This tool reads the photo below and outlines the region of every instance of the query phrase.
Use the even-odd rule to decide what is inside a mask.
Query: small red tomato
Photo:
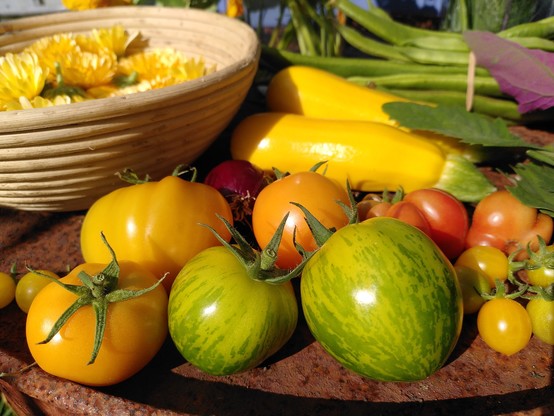
[[[402,200],[413,204],[423,215],[430,227],[430,233],[428,234],[432,239],[449,259],[455,258],[462,252],[465,247],[465,241],[469,226],[469,217],[466,209],[462,202],[447,192],[433,188],[428,188],[409,192]]]
[[[430,226],[423,213],[419,210],[417,206],[409,202],[405,201],[401,201],[394,204],[387,210],[386,215],[387,216],[395,218],[412,225],[418,228],[422,231],[429,236],[431,235],[431,230]]]
[[[479,245],[483,245],[497,247],[505,253],[510,254],[516,250],[523,249],[529,244],[532,250],[536,250],[538,246],[538,235],[542,237],[544,241],[549,242],[552,237],[554,223],[552,217],[539,212],[536,208],[527,206],[521,202],[507,190],[500,190],[489,195],[479,202],[474,211],[472,223],[467,234],[466,243],[467,248]],[[522,255],[526,254],[524,249]]]

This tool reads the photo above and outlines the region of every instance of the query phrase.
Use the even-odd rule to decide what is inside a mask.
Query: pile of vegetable
[[[274,169],[272,176],[244,160],[224,162],[205,177],[219,188],[196,181],[196,175],[182,169],[158,182],[142,181],[110,193],[96,202],[85,215],[81,235],[84,258],[89,260],[61,279],[44,271],[32,271],[16,281],[9,273],[0,275],[12,290],[3,302],[3,307],[14,298],[27,316],[27,341],[36,364],[51,374],[92,386],[112,385],[132,376],[151,360],[169,335],[186,361],[211,375],[226,375],[253,369],[282,348],[296,330],[300,308],[315,339],[343,366],[363,376],[379,381],[413,381],[427,378],[443,366],[460,337],[464,314],[477,314],[478,333],[493,350],[511,356],[525,347],[533,335],[554,346],[552,217],[524,204],[506,190],[493,191],[469,210],[469,206],[447,192],[431,187],[405,191],[374,193],[357,192],[324,173],[329,161],[292,174]],[[139,202],[134,210],[116,211],[121,193]],[[232,202],[242,198],[250,202],[231,209]],[[300,290],[298,298],[291,284],[298,278]],[[237,231],[239,217],[249,234]],[[198,238],[204,234],[213,236],[213,241]]]
[[[267,111],[244,118],[235,126],[230,143],[231,159],[204,173],[202,182],[195,168],[180,167],[157,183],[125,170],[120,177],[131,183],[100,198],[86,211],[79,238],[85,262],[61,278],[46,270],[31,270],[24,277],[0,273],[0,308],[15,300],[27,317],[27,343],[32,356],[44,371],[87,385],[102,386],[118,383],[138,373],[158,352],[168,335],[185,360],[210,375],[230,375],[261,365],[290,341],[302,310],[311,333],[327,353],[348,370],[378,381],[423,381],[444,366],[460,337],[465,315],[475,314],[480,337],[493,351],[510,356],[524,349],[532,337],[554,346],[554,205],[553,190],[554,150],[526,142],[510,131],[508,123],[464,108],[404,93],[365,87],[344,77],[370,75],[375,86],[385,79],[363,71],[373,68],[391,74],[395,67],[456,84],[468,64],[469,46],[483,63],[477,42],[483,38],[502,49],[505,37],[527,45],[550,45],[550,41],[521,33],[530,26],[515,26],[496,35],[447,33],[408,28],[391,20],[378,7],[362,13],[349,0],[335,0],[332,5],[391,44],[378,43],[347,26],[336,27],[341,37],[384,60],[310,57],[266,48],[266,52],[288,60],[286,67],[272,76],[266,94]],[[476,67],[475,73],[495,98],[486,97],[506,119],[523,120],[516,103],[532,111],[548,107],[548,99],[515,93],[511,100],[491,67],[491,74]],[[493,185],[479,166],[500,162],[508,185],[502,189]],[[545,29],[546,22],[538,22],[531,29]],[[458,78],[437,76],[451,70]],[[481,98],[474,96],[472,104],[476,111]]]
[[[415,27],[394,20],[383,10],[369,2],[366,9],[349,0],[334,0],[325,7],[334,11],[339,18],[330,18],[331,13],[322,16],[305,1],[288,2],[296,5],[291,10],[291,28],[287,26],[280,42],[273,41],[264,47],[262,59],[269,67],[280,69],[289,65],[306,65],[326,70],[368,87],[388,91],[396,95],[422,102],[456,105],[475,112],[520,123],[532,123],[551,120],[552,104],[551,94],[553,82],[551,66],[554,47],[553,16],[533,22],[512,19],[513,26],[502,29],[495,26],[485,30],[483,25],[468,26],[467,22],[441,30]],[[333,54],[307,45],[327,44],[327,43],[348,45],[359,53],[344,56],[341,47],[335,47]],[[503,19],[498,10],[492,10],[497,2],[475,1],[483,8],[489,6],[486,14],[490,18]],[[287,29],[296,34],[297,52],[291,45]],[[304,10],[304,19],[295,12],[297,5]],[[466,1],[458,1],[458,6]],[[517,76],[524,73],[528,76]]]

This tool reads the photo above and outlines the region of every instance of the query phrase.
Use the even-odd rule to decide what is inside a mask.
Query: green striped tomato
[[[301,278],[301,301],[307,323],[313,335],[326,351],[345,367],[361,375],[380,381],[412,381],[424,379],[441,368],[452,351],[459,337],[463,315],[462,296],[453,266],[427,235],[416,228],[399,220],[388,217],[375,217],[357,224],[349,225],[335,232],[307,263]]]
[[[249,277],[244,267],[230,250],[222,245],[204,250],[187,262],[176,278],[170,292],[168,311],[169,331],[175,345],[186,360],[206,373],[214,375],[229,375],[250,369],[257,366],[276,352],[290,339],[296,327],[298,316],[298,305],[291,282],[271,284],[255,280]]]

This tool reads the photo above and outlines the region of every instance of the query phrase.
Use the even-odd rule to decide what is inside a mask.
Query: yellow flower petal
[[[3,104],[23,97],[31,99],[39,95],[44,87],[48,73],[41,66],[37,55],[31,52],[23,52],[19,54],[9,53],[0,58],[0,103]]]

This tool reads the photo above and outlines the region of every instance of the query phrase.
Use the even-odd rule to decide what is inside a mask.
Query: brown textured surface
[[[465,322],[461,339],[447,364],[439,371],[424,381],[413,383],[384,383],[374,382],[347,371],[330,358],[313,339],[302,320],[294,336],[284,349],[263,366],[239,375],[212,378],[183,361],[169,340],[154,360],[140,373],[126,382],[107,388],[93,389],[47,375],[40,368],[33,367],[16,376],[7,378],[8,383],[23,394],[18,399],[34,414],[69,415],[99,414],[104,415],[267,415],[454,415],[554,415],[553,374],[553,348],[533,338],[528,347],[514,356],[506,357],[491,351],[476,334],[474,318],[470,317]],[[0,270],[7,272],[14,261],[21,272],[26,265],[63,272],[81,262],[78,237],[83,212],[57,214],[18,212],[0,208]],[[32,362],[24,337],[25,315],[14,304],[0,311],[0,372],[15,372]],[[553,135],[517,128],[524,135],[550,140]],[[2,391],[11,387],[3,384]]]

